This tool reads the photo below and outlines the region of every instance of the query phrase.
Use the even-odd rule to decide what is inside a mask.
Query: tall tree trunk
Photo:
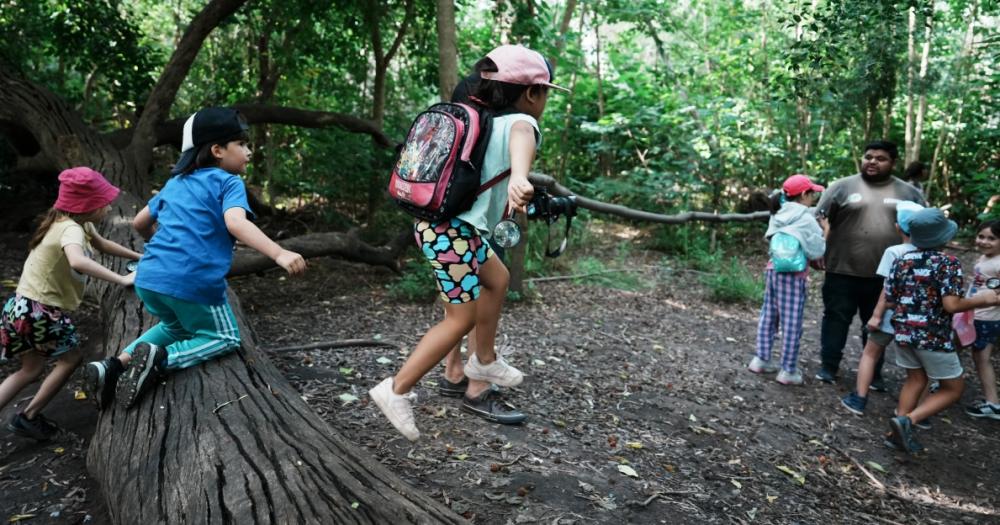
[[[521,242],[510,250],[509,271],[510,269],[509,290],[524,296],[524,285],[527,242]],[[550,62],[555,70],[565,46],[565,42],[573,12],[576,4],[575,0],[569,0],[563,14],[559,30],[560,31],[555,54],[549,57]],[[523,231],[527,232],[529,226],[525,217],[518,215],[515,219],[521,227]],[[569,106],[572,102],[572,92],[575,82],[575,71],[570,86],[571,91],[568,97],[566,120],[569,118]],[[560,144],[564,147],[569,124],[564,125]],[[560,162],[564,161],[566,157],[561,157]]]
[[[908,12],[908,31],[907,64],[907,98],[905,124],[904,139],[904,164],[909,164],[912,160],[912,155],[911,151],[913,136],[914,112],[914,86],[916,54],[915,48],[916,16],[916,6],[911,5]]]
[[[917,113],[915,118],[914,133],[912,138],[911,155],[910,162],[914,162],[919,160],[921,146],[922,134],[927,106],[927,102],[928,78],[927,77],[932,34],[933,20],[933,3],[930,12],[925,22],[924,40],[921,55],[919,78],[919,84],[920,92]]]
[[[373,88],[371,118],[379,128],[383,126],[386,96],[386,83],[389,64],[398,50],[414,16],[414,0],[406,0],[403,18],[395,32],[394,38],[388,49],[383,48],[381,25],[383,16],[382,5],[374,0],[368,0],[365,15],[369,27],[371,44],[374,55],[375,69]],[[380,173],[378,160],[373,157],[373,163],[368,188],[368,194],[366,214],[366,222],[370,227],[373,223],[375,212],[383,199],[384,187],[384,175]]]
[[[437,21],[439,68],[439,87],[441,99],[445,101],[449,101],[459,79],[457,60],[457,40],[455,20],[455,9],[453,0],[437,0]]]

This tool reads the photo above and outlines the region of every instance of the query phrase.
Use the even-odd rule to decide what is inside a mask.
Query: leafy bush
[[[713,270],[701,277],[701,282],[708,287],[711,299],[715,301],[726,303],[760,303],[763,298],[763,279],[741,263],[737,257],[730,257],[727,264],[715,264]]]
[[[406,265],[401,276],[394,282],[386,286],[389,296],[395,299],[413,302],[428,302],[433,300],[439,292],[434,277],[427,264],[422,261],[416,261],[410,260]]]

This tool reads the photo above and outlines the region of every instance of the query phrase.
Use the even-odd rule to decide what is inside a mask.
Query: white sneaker
[[[763,360],[755,356],[747,367],[751,372],[759,374],[766,373],[773,373],[778,371],[778,366],[773,364],[769,361]]]
[[[508,387],[518,386],[523,380],[523,374],[517,369],[507,363],[503,357],[497,354],[494,362],[487,365],[482,365],[479,361],[477,356],[474,352],[469,358],[465,366],[464,371],[465,375],[470,379],[488,382],[498,385]]]
[[[369,390],[369,395],[394,427],[405,437],[412,442],[419,438],[420,432],[415,425],[411,401],[416,399],[416,394],[412,392],[398,396],[393,391],[394,382],[392,377],[387,377],[375,387]]]
[[[776,377],[776,381],[784,385],[802,385],[804,381],[801,372],[798,371],[794,372],[788,372],[784,370],[781,370]]]

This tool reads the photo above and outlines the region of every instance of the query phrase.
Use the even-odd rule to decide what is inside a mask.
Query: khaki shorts
[[[896,365],[906,369],[923,369],[930,379],[941,380],[956,379],[964,373],[957,352],[939,352],[917,349],[897,344]]]
[[[894,335],[877,330],[873,330],[868,333],[868,339],[872,341],[878,345],[884,348],[888,347],[890,343],[892,343],[894,339]]]

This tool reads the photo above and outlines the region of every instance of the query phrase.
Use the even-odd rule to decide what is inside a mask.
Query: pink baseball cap
[[[57,210],[69,213],[87,213],[101,208],[111,203],[119,194],[120,190],[105,179],[103,175],[88,167],[75,167],[62,171],[57,178],[60,182],[58,197],[54,205]]]
[[[503,45],[496,48],[486,55],[497,65],[497,71],[484,71],[480,73],[481,78],[520,85],[541,85],[569,92],[569,89],[551,83],[551,69],[549,64],[543,56],[537,52],[520,45]]]
[[[787,196],[792,197],[799,195],[807,191],[823,192],[825,188],[823,186],[813,183],[807,176],[800,174],[794,174],[784,181],[782,188]]]

